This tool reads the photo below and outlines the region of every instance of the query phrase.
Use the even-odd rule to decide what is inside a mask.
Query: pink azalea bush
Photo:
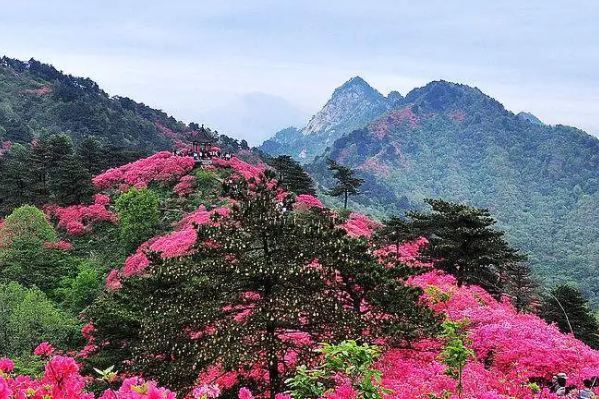
[[[191,194],[194,190],[196,186],[196,177],[189,175],[181,177],[178,184],[174,187],[173,191],[181,196],[185,196]]]
[[[217,158],[213,160],[214,165],[222,167],[228,167],[233,169],[246,179],[254,178],[258,178],[261,173],[266,169],[263,167],[257,167],[243,161],[236,157],[232,157],[229,161]]]
[[[114,213],[110,212],[106,207],[110,199],[104,195],[95,196],[95,203],[91,205],[73,205],[68,207],[62,208],[55,206],[48,206],[44,209],[47,215],[56,217],[58,220],[58,227],[66,230],[67,234],[71,236],[76,236],[85,234],[91,231],[94,225],[103,222],[116,223],[117,217]]]
[[[46,362],[43,377],[34,379],[28,376],[11,375],[14,365],[9,359],[0,359],[0,399],[95,399],[95,394],[86,391],[86,386],[92,379],[81,376],[79,364],[73,358],[65,356],[53,356]],[[97,399],[176,399],[176,394],[166,388],[158,387],[154,381],[145,381],[139,377],[130,377],[123,380],[119,390],[108,389]],[[37,348],[43,347],[43,356],[50,356],[48,349],[50,345],[46,343]]]
[[[351,213],[349,218],[346,223],[340,226],[342,228],[346,230],[349,236],[356,237],[363,236],[369,238],[376,229],[377,229],[383,226],[381,224],[372,220],[366,216],[358,213]]]
[[[176,156],[170,152],[163,151],[146,158],[115,168],[110,169],[103,173],[93,178],[93,183],[96,188],[101,189],[109,189],[123,185],[139,188],[147,187],[152,182],[157,182],[162,183],[167,182],[176,181],[190,172],[195,165],[193,158],[189,157]]]
[[[300,194],[302,195],[297,195],[295,199],[296,203],[294,204],[294,208],[299,205],[305,205],[309,207],[312,207],[323,208],[323,205],[321,201],[317,198],[311,195],[305,194]]]

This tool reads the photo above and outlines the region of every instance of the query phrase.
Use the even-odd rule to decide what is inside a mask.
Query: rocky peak
[[[360,121],[365,118],[371,117],[373,113],[380,114],[388,109],[387,101],[385,97],[360,77],[357,76],[352,78],[336,89],[331,98],[321,110],[311,118],[307,125],[303,130],[303,134],[308,135],[318,133],[322,133],[337,130],[341,125],[353,120]]]

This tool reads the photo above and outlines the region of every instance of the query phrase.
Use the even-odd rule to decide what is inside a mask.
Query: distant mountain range
[[[305,127],[283,129],[259,148],[272,154],[289,154],[303,163],[322,189],[333,185],[326,161],[328,157],[357,170],[365,180],[364,194],[352,198],[352,208],[381,217],[423,207],[423,198],[440,198],[489,209],[498,221],[498,227],[506,231],[513,245],[528,253],[534,270],[549,284],[573,280],[598,303],[599,297],[599,275],[596,271],[599,260],[599,140],[578,129],[561,125],[547,126],[530,113],[512,114],[502,104],[475,88],[438,80],[411,91],[404,97],[395,92],[385,97],[356,76],[337,89],[322,110],[311,118]]]

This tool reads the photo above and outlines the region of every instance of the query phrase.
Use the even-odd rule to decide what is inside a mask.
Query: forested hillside
[[[398,108],[337,140],[322,157],[306,167],[323,189],[333,184],[327,165],[327,157],[355,169],[366,181],[362,189],[363,195],[352,197],[353,207],[380,217],[404,212],[411,209],[426,209],[423,199],[437,198],[488,208],[498,219],[498,227],[506,231],[512,244],[529,255],[533,270],[549,285],[565,281],[576,282],[595,303],[599,295],[599,282],[596,271],[599,249],[599,140],[580,130],[565,126],[548,126],[509,112],[497,101],[471,87],[440,81],[411,91]]]
[[[125,97],[110,97],[93,80],[63,74],[51,66],[32,59],[26,62],[4,57],[0,59],[0,157],[0,215],[6,215],[15,208],[23,204],[42,206],[48,203],[68,205],[91,201],[92,194],[91,177],[108,168],[121,165],[151,154],[158,150],[170,150],[181,147],[193,137],[201,127],[196,123],[185,124],[159,110],[154,109]],[[240,142],[206,128],[223,151],[235,152],[250,149],[245,141]]]

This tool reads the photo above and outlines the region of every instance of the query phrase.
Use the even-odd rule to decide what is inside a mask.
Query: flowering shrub
[[[194,158],[178,156],[164,150],[146,158],[115,168],[110,169],[103,173],[93,178],[93,183],[96,188],[103,189],[107,189],[124,184],[138,188],[146,187],[152,182],[165,182],[176,181],[191,171],[195,165]]]
[[[536,316],[518,313],[509,302],[497,301],[481,288],[474,286],[458,286],[453,277],[435,269],[409,279],[409,283],[424,290],[421,301],[450,322],[457,323],[467,319],[471,322],[464,328],[469,340],[464,341],[465,349],[474,353],[464,361],[462,372],[462,398],[537,398],[529,386],[530,378],[549,378],[557,372],[567,372],[570,383],[580,383],[583,379],[599,374],[599,354],[571,336],[560,333],[557,327],[548,325]],[[384,351],[374,367],[382,372],[381,379],[383,386],[393,390],[389,398],[418,398],[451,397],[450,392],[458,392],[458,381],[450,376],[450,367],[443,359],[445,341],[440,338],[413,342],[409,349],[393,349]],[[120,278],[141,274],[150,263],[146,253],[157,252],[163,259],[188,255],[198,239],[194,224],[216,223],[211,219],[215,215],[227,216],[231,209],[225,206],[212,211],[200,206],[196,211],[186,214],[174,227],[175,231],[146,241],[126,261],[122,271],[112,270],[105,285],[112,290],[121,288]],[[148,184],[153,181],[178,181],[173,190],[183,197],[194,191],[195,177],[186,175],[191,168],[170,165],[187,158],[161,153],[156,158],[110,171],[95,180],[96,186],[102,188]],[[263,363],[244,371],[226,371],[215,364],[198,376],[199,385],[190,393],[194,399],[218,397],[220,390],[230,389],[243,380],[265,381],[267,377]],[[140,398],[172,394],[154,384],[132,379],[119,390],[108,391],[103,398]],[[418,263],[418,252],[427,240],[422,238],[413,242],[373,249],[373,253],[382,261],[390,254],[398,254],[398,260],[409,265],[432,266]],[[339,225],[352,237],[370,237],[381,225],[363,215],[352,213],[346,223]],[[262,169],[235,158],[229,161],[214,159],[214,166],[235,169],[231,181],[260,177]],[[232,307],[221,309],[240,323],[244,322],[260,298],[257,292],[245,291],[241,293],[248,302],[244,309]],[[88,232],[89,220],[73,211],[73,216],[66,217],[67,211],[63,211],[60,226],[64,228],[71,222],[71,230]],[[334,389],[324,394],[325,398],[356,398],[360,395],[354,386],[340,381]],[[277,336],[282,342],[287,338],[311,347],[315,343],[295,331],[289,330]],[[298,195],[294,206],[322,208],[322,203],[312,195]],[[15,391],[15,383],[5,376],[0,382],[0,399],[3,392]],[[297,354],[288,350],[280,367],[296,366]],[[212,333],[212,325],[185,332],[198,338]],[[397,122],[417,123],[406,109],[395,115]],[[96,196],[95,205],[104,208],[111,200],[105,196]],[[0,370],[8,374],[13,367],[7,360],[0,360]],[[91,341],[81,354],[82,357],[94,352],[96,348]],[[238,394],[241,399],[254,398],[249,390],[241,389]],[[83,333],[89,336],[94,333],[92,325]],[[316,260],[304,270],[319,266]],[[279,394],[276,399],[290,399]],[[281,191],[281,200],[287,195]]]
[[[306,194],[296,195],[296,202],[294,205],[294,207],[298,205],[299,204],[304,204],[310,207],[324,208],[323,207],[323,205],[321,201],[317,198],[311,195]]]
[[[73,358],[64,356],[53,356],[46,362],[43,376],[38,379],[33,379],[27,376],[11,376],[14,365],[9,359],[0,359],[0,399],[94,399],[94,394],[85,391],[86,386],[91,380],[81,375],[79,366]],[[165,388],[158,387],[154,381],[145,381],[139,377],[131,377],[123,380],[121,387],[117,390],[108,389],[97,399],[175,399],[177,395]],[[47,357],[51,356],[51,346],[44,342],[36,350],[38,355]],[[204,396],[205,399],[217,397],[219,393],[213,389],[211,393],[216,393],[216,396]],[[116,380],[116,373],[110,373],[111,383]],[[200,397],[191,396],[195,399]]]
[[[351,213],[349,218],[347,222],[339,227],[346,230],[348,234],[353,237],[364,236],[368,238],[371,236],[375,229],[382,227],[382,225],[372,220],[366,216],[358,213]]]
[[[60,240],[61,241],[54,242],[48,241],[44,243],[44,247],[48,249],[56,249],[61,250],[68,251],[73,249],[73,245],[69,242],[68,241]]]
[[[196,186],[196,181],[195,177],[190,175],[182,176],[178,184],[174,186],[174,191],[181,196],[189,195],[193,192]]]
[[[73,236],[82,235],[92,230],[93,225],[104,222],[116,223],[117,219],[116,215],[106,209],[106,205],[111,201],[108,197],[101,195],[95,195],[95,204],[89,205],[73,205],[65,208],[61,208],[56,206],[47,206],[44,211],[50,216],[55,216],[58,220],[58,227],[66,230],[67,234]]]
[[[34,355],[39,356],[46,357],[52,355],[54,352],[54,348],[47,342],[43,342],[33,351]]]
[[[229,167],[233,169],[243,176],[246,179],[255,178],[259,178],[260,173],[264,172],[264,168],[257,167],[243,161],[236,157],[232,157],[229,161],[217,158],[213,159],[213,164],[218,166],[225,167]]]

